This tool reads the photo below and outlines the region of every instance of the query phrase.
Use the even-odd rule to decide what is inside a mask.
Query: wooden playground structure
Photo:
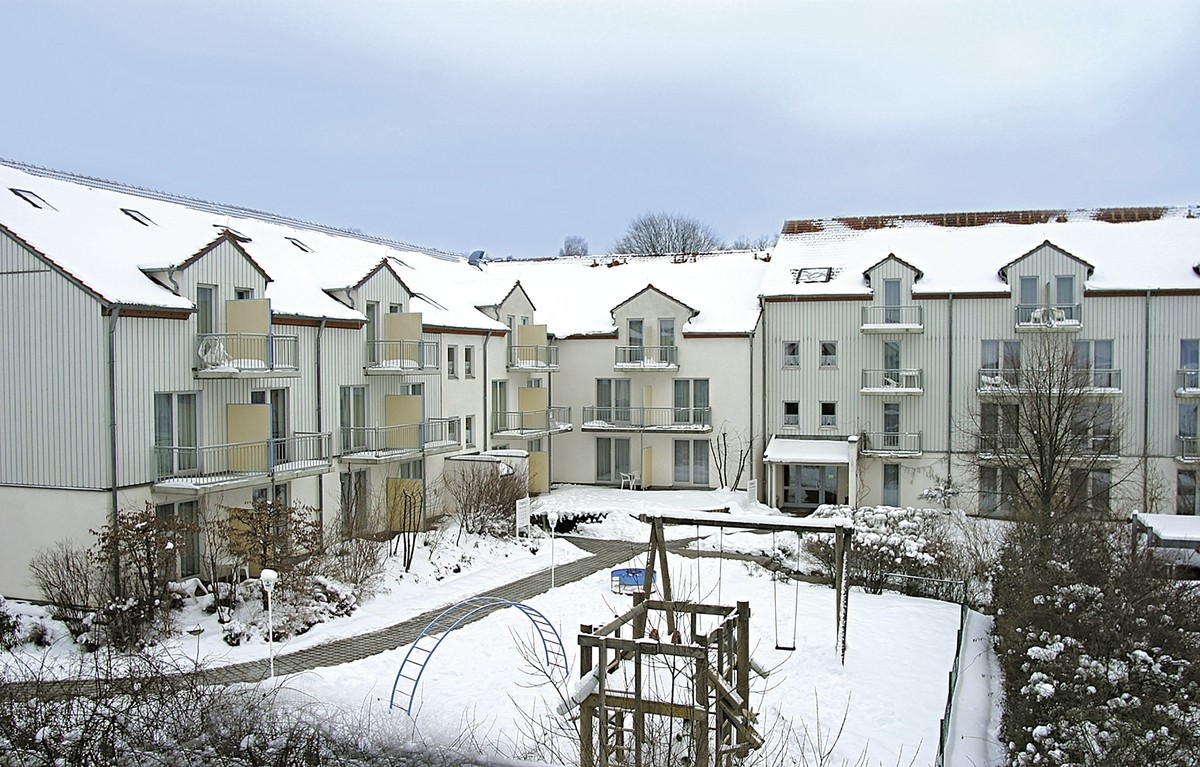
[[[733,607],[673,599],[664,528],[665,523],[776,532],[821,533],[834,535],[835,641],[839,656],[844,664],[849,586],[844,572],[854,531],[849,521],[840,519],[801,519],[773,516],[738,516],[715,512],[672,512],[640,515],[641,521],[651,524],[649,548],[640,592],[633,594],[633,608],[598,629],[586,624],[580,627],[580,680],[572,697],[559,711],[565,714],[574,703],[580,705],[580,767],[645,766],[664,763],[664,754],[674,763],[703,767],[730,767],[764,744],[750,705],[751,671],[758,671],[750,656],[749,602],[739,602]],[[657,574],[661,578],[661,599],[652,599]],[[628,625],[628,638],[621,634]]]

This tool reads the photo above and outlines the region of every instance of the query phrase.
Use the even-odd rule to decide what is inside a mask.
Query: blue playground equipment
[[[441,613],[419,634],[406,655],[396,676],[389,704],[391,708],[401,708],[411,717],[416,690],[422,675],[436,649],[454,629],[491,611],[514,606],[527,616],[534,626],[541,640],[547,668],[559,674],[559,683],[565,682],[569,674],[567,657],[558,632],[542,613],[527,605],[495,597],[475,597],[456,604]]]
[[[613,593],[629,595],[643,591],[645,582],[645,568],[619,568],[611,571],[611,589]],[[656,582],[656,573],[651,573],[651,586]]]

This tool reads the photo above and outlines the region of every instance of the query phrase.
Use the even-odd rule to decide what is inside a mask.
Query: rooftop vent
[[[136,222],[144,226],[151,226],[154,222],[141,212],[130,208],[121,208],[120,211]]]
[[[11,192],[37,209],[47,209],[54,210],[56,209],[34,192],[26,190],[14,188],[10,188]]]
[[[803,267],[805,268],[793,269],[791,271],[795,284],[808,283],[826,283],[830,281],[834,275],[834,269],[831,267]]]

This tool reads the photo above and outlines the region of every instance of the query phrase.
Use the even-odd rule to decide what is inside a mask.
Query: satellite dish
[[[468,264],[479,268],[484,256],[484,250],[475,250],[468,257]]]

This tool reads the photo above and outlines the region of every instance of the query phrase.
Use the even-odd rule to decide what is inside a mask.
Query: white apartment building
[[[117,509],[151,503],[162,513],[186,516],[271,498],[310,505],[334,534],[358,528],[364,516],[396,493],[420,494],[427,516],[439,513],[438,482],[446,457],[503,448],[527,450],[531,493],[561,482],[647,488],[708,488],[735,481],[739,453],[748,453],[740,488],[756,478],[761,501],[801,514],[824,502],[919,504],[921,491],[950,477],[962,486],[981,456],[962,426],[983,407],[999,408],[1023,344],[1048,334],[1069,339],[1093,371],[1097,392],[1128,416],[1119,444],[1096,434],[1117,474],[1126,466],[1169,487],[1170,508],[1197,513],[1197,407],[1200,403],[1200,229],[1193,209],[1131,209],[789,221],[773,251],[689,255],[584,257],[491,263],[254,211],[192,200],[10,163],[0,163],[0,295],[3,299],[0,484],[7,534],[0,541],[0,593],[32,597],[26,566],[33,552],[66,537],[83,544]],[[989,513],[1003,511],[1003,481],[985,468],[959,505]],[[180,559],[181,574],[200,568],[195,541]]]

